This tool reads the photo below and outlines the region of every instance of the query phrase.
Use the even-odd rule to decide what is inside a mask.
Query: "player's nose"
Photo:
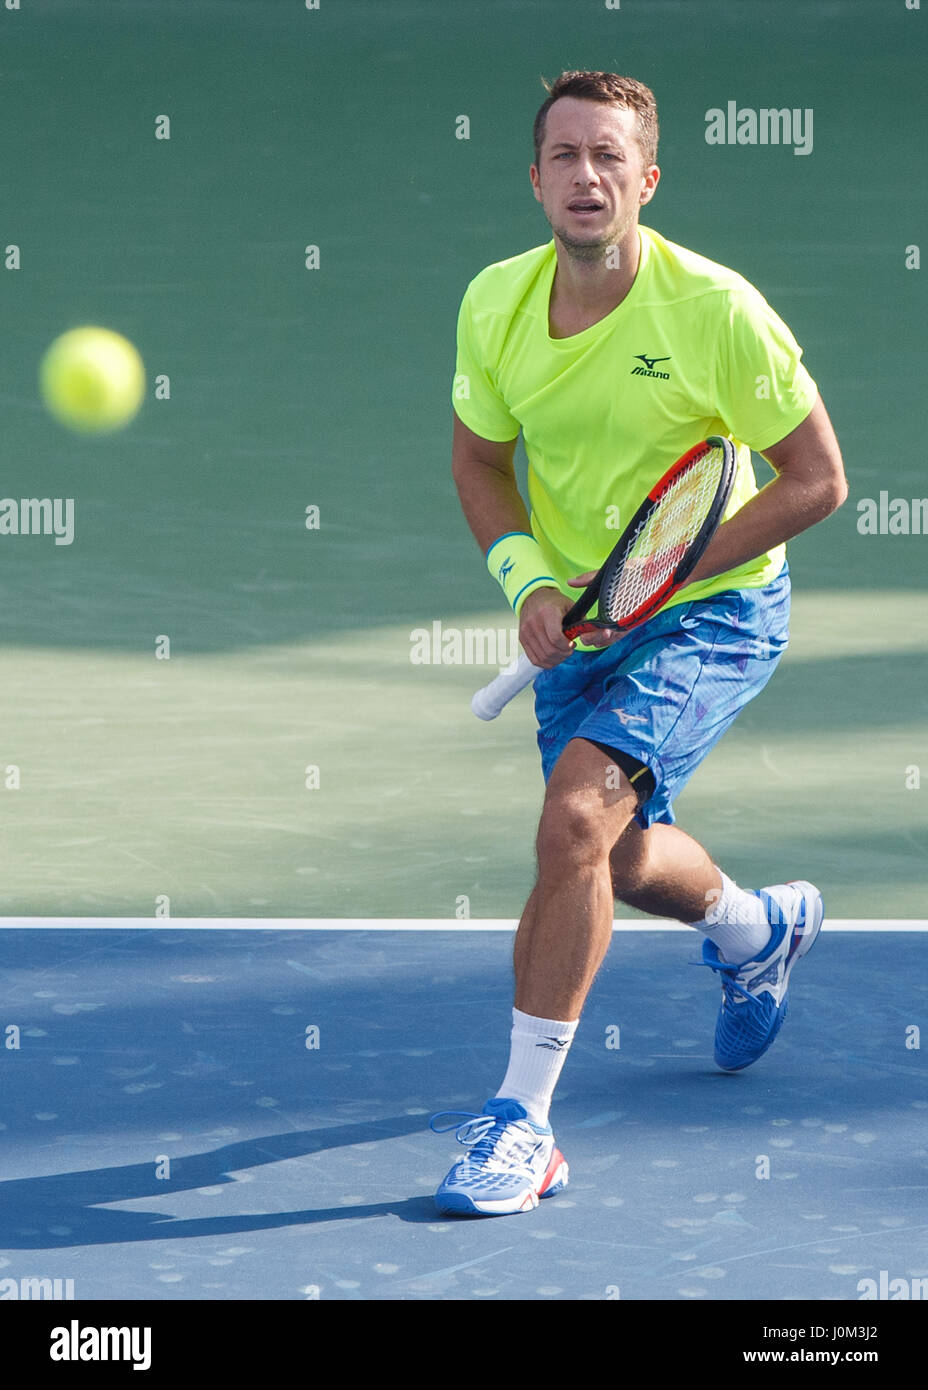
[[[585,185],[598,184],[600,180],[592,156],[580,154],[575,171],[575,182]]]

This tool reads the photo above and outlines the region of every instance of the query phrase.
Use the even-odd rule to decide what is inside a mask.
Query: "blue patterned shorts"
[[[577,652],[556,667],[544,670],[535,681],[535,708],[545,781],[570,739],[583,738],[630,755],[650,769],[656,785],[635,818],[644,829],[655,822],[674,823],[672,800],[742,709],[769,681],[787,644],[790,594],[788,565],[765,588],[734,590],[669,608],[600,652]]]

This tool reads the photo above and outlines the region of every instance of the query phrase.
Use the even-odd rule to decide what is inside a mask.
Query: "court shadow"
[[[0,1184],[0,1249],[55,1249],[146,1240],[220,1236],[299,1225],[394,1215],[404,1222],[423,1223],[437,1219],[430,1195],[390,1201],[257,1214],[246,1213],[177,1220],[160,1212],[108,1211],[103,1204],[167,1196],[177,1192],[234,1184],[236,1172],[373,1140],[400,1137],[421,1131],[421,1123],[404,1116],[365,1124],[342,1125],[252,1139],[171,1161],[170,1179],[157,1179],[153,1162],[13,1179]]]

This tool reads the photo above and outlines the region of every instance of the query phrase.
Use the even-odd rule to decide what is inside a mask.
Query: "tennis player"
[[[508,1069],[481,1114],[445,1112],[466,1150],[442,1183],[435,1199],[442,1214],[525,1212],[566,1186],[568,1170],[549,1123],[550,1104],[589,990],[611,939],[614,901],[691,925],[704,935],[703,961],[721,977],[722,1002],[715,1033],[715,1062],[727,1071],[748,1067],[771,1046],[785,1017],[791,969],[813,944],[824,917],[821,894],[805,880],[746,891],[721,872],[705,849],[674,824],[673,799],[746,703],[767,685],[787,644],[790,585],[783,542],[835,511],[848,494],[841,457],[828,416],[793,335],[756,289],[737,273],[668,241],[638,219],[658,188],[656,103],[642,83],[609,72],[566,72],[552,85],[535,121],[531,185],[554,234],[549,243],[484,269],[468,286],[459,314],[452,469],[466,519],[517,616],[522,649],[543,669],[534,685],[546,793],[537,836],[538,874],[514,940],[515,1002]],[[727,514],[687,585],[656,616],[628,634],[603,633],[573,647],[562,635],[561,620],[658,477],[695,442],[715,433],[733,438],[739,466]],[[515,481],[512,456],[521,431],[529,463],[530,518]],[[757,491],[750,449],[763,455],[776,475]]]

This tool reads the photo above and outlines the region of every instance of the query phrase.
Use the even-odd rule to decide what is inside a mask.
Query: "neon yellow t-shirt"
[[[766,450],[796,428],[812,410],[817,392],[792,333],[753,286],[737,273],[664,239],[651,228],[640,226],[641,257],[635,281],[623,302],[600,322],[566,339],[549,337],[548,303],[556,266],[554,242],[485,268],[469,285],[460,309],[453,403],[457,415],[474,433],[493,441],[509,441],[522,432],[528,461],[532,530],[562,591],[576,599],[566,579],[600,567],[645,496],[664,471],[691,446],[711,434],[730,436],[738,450],[738,468],[726,518],[758,491],[749,449]],[[679,603],[735,588],[761,587],[771,581],[783,567],[786,546],[782,546],[711,579],[685,588],[670,601]]]

